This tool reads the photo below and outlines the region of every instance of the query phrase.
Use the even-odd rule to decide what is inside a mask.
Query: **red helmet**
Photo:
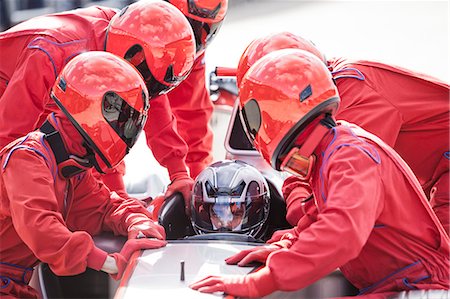
[[[188,75],[192,67],[195,56],[195,40],[190,24],[180,11],[168,3],[142,0],[125,7],[111,19],[109,26],[106,43],[106,51],[113,53],[128,60],[139,70],[145,81],[151,97],[163,94],[175,87]]]
[[[286,156],[296,144],[308,125],[319,116],[327,114],[334,115],[338,107],[340,99],[331,75],[324,63],[311,53],[302,50],[286,49],[272,52],[266,55],[255,63],[248,71],[242,80],[240,91],[240,104],[244,126],[249,136],[266,161],[270,163],[275,170],[282,170],[280,166]]]
[[[194,31],[196,43],[196,50],[198,54],[202,53],[207,46],[213,39],[221,26],[228,9],[228,0],[165,0],[178,8],[186,17],[189,21]]]
[[[278,50],[291,48],[294,49],[298,49],[307,51],[315,55],[326,64],[326,58],[316,47],[312,42],[301,37],[288,32],[279,32],[281,33],[276,33],[253,40],[247,47],[240,59],[236,75],[238,87],[239,86],[245,74],[248,70],[258,59],[271,52]]]
[[[94,153],[95,161],[91,161],[101,173],[107,169],[116,166],[124,157],[134,144],[146,121],[149,104],[149,97],[144,81],[137,71],[126,61],[110,53],[101,51],[93,51],[80,54],[67,63],[58,77],[52,89],[51,95],[56,103],[83,137],[88,147]]]

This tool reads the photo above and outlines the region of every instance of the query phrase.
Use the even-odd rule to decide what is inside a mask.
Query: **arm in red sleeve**
[[[12,141],[36,129],[39,118],[43,112],[49,98],[49,92],[56,78],[52,63],[44,52],[36,49],[27,49],[24,52],[11,78],[5,91],[0,99],[0,148]]]
[[[124,199],[120,197],[115,193],[111,193],[101,182],[94,178],[91,170],[84,174],[81,180],[78,181],[74,189],[74,199],[67,222],[69,226],[72,230],[83,230],[88,232],[93,235],[100,233],[102,231],[111,231],[118,235],[127,236],[129,226],[140,220],[149,220],[149,214],[145,208],[135,199],[131,198]]]
[[[298,224],[298,223],[302,217],[308,214],[316,208],[315,203],[309,183],[296,176],[292,176],[285,179],[282,189],[284,199],[285,197],[287,211],[286,218],[289,223],[294,226]]]
[[[196,61],[192,71],[186,79],[181,84],[168,94],[169,101],[174,115],[177,121],[178,132],[187,144],[189,149],[186,159],[186,162],[190,170],[191,177],[194,178],[207,166],[212,162],[212,149],[213,135],[212,130],[209,125],[213,110],[213,105],[206,88],[205,75],[204,53]]]
[[[354,147],[346,147],[336,151],[330,159],[328,165],[324,170],[325,185],[328,186],[327,201],[323,210],[319,213],[317,221],[307,228],[297,234],[298,243],[292,240],[293,244],[289,249],[282,249],[269,255],[267,265],[279,289],[284,290],[295,290],[305,287],[356,257],[366,242],[381,211],[383,204],[383,196],[381,176],[378,168],[372,159]]]
[[[63,203],[57,197],[55,193],[53,177],[44,159],[30,150],[16,150],[10,157],[7,167],[3,171],[3,180],[10,203],[11,215],[14,227],[22,240],[30,249],[38,259],[49,264],[52,270],[59,275],[74,275],[85,271],[88,264],[88,256],[96,249],[90,235],[84,231],[71,232],[66,226],[61,212]],[[102,258],[102,254],[96,254],[98,260]]]
[[[117,166],[112,169],[111,169],[104,174],[102,175],[98,174],[98,178],[102,180],[105,185],[112,191],[116,192],[120,197],[124,198],[128,198],[129,196],[126,190],[125,184],[123,178],[126,169],[124,160],[117,165]]]
[[[167,96],[163,95],[151,100],[150,105],[149,118],[144,128],[145,134],[146,132],[147,143],[155,158],[160,164],[168,169],[169,175],[172,181],[174,175],[181,172],[187,173],[187,168],[185,160],[188,149],[186,144],[177,132],[177,127],[175,118],[173,117]]]
[[[396,141],[403,123],[403,117],[398,110],[389,100],[385,98],[373,88],[365,81],[361,81],[353,79],[338,79],[337,84],[341,100],[341,105],[336,116],[336,120],[344,120],[357,125],[379,137],[390,146],[394,147]]]

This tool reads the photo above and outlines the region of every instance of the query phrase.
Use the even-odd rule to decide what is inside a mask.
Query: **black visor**
[[[194,33],[195,37],[196,48],[196,52],[198,52],[206,48],[206,47],[213,39],[222,24],[222,22],[213,23],[211,24],[195,20],[191,18],[188,18]]]
[[[245,104],[241,112],[242,118],[244,125],[245,130],[248,136],[251,141],[254,141],[259,130],[261,126],[261,114],[259,106],[256,100],[253,99],[251,100]]]
[[[105,93],[102,103],[102,113],[104,117],[109,124],[126,144],[130,148],[134,145],[146,121],[146,117],[132,107],[115,92],[110,91],[110,92]],[[144,93],[142,96],[145,97]]]
[[[158,81],[153,75],[149,68],[145,58],[144,50],[140,45],[136,44],[129,49],[126,54],[124,58],[128,61],[137,69],[144,79],[149,93],[150,98],[152,98],[166,93],[171,90],[175,86],[164,84]],[[173,78],[173,71],[171,67],[169,67],[166,73],[165,78],[166,83],[172,83],[174,79]],[[172,72],[172,75],[169,73]]]

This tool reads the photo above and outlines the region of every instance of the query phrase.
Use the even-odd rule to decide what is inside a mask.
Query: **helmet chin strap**
[[[68,153],[64,144],[62,138],[60,134],[47,119],[41,127],[40,126],[40,131],[44,133],[44,138],[49,145],[54,155],[55,159],[57,163],[59,173],[65,178],[69,178],[74,176],[82,172],[87,170],[93,166],[93,165],[88,157],[79,157]]]
[[[321,121],[313,130],[309,136],[308,136],[303,144],[298,151],[298,155],[299,154],[304,157],[310,157],[313,153],[316,148],[325,135],[329,132],[330,128],[326,126],[324,126]]]
[[[87,152],[86,156],[84,157],[88,162],[89,160],[90,165],[95,167],[94,168],[101,174],[105,174],[105,172],[103,171],[98,163],[97,159],[95,158],[95,154],[91,147],[85,142],[83,144]]]
[[[310,157],[324,136],[328,133],[330,129],[336,126],[336,124],[334,120],[331,116],[327,114],[319,123],[308,136],[298,152],[301,155],[305,157]]]

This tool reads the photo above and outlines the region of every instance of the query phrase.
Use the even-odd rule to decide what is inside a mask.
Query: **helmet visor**
[[[256,100],[252,99],[246,103],[242,109],[240,116],[242,121],[244,125],[244,130],[249,138],[253,143],[259,130],[261,126],[262,121],[261,116],[261,112],[258,104]]]
[[[218,5],[213,9],[209,9],[204,7],[200,7],[197,5],[195,0],[188,0],[188,10],[190,14],[203,18],[214,20],[220,11],[222,6],[222,3],[218,3]]]
[[[229,197],[217,197],[215,204],[209,204],[210,216],[212,227],[214,231],[230,231],[241,230],[242,224],[246,209],[246,203]]]
[[[267,216],[268,211],[267,190],[261,190],[258,183],[255,181],[250,182],[248,186],[243,182],[232,189],[228,188],[214,188],[210,182],[206,181],[202,192],[201,184],[197,184],[194,189],[193,200],[193,223],[194,227],[203,233],[224,232],[246,233],[257,226],[262,226]]]
[[[150,98],[152,98],[164,94],[168,92],[175,87],[175,85],[169,84],[165,84],[158,81],[154,76],[150,70],[145,58],[145,54],[143,48],[139,45],[134,45],[126,53],[124,58],[132,64],[140,73],[144,80],[149,93]],[[172,76],[169,74],[166,74],[165,81],[168,83],[173,83],[173,81],[182,80],[182,78],[173,78],[173,70],[169,66],[168,73],[172,70]]]
[[[215,23],[209,23],[198,21],[194,19],[187,17],[190,23],[194,33],[196,46],[196,52],[198,53],[206,48],[207,45],[209,45],[222,25],[222,21]]]
[[[123,141],[127,144],[128,148],[131,148],[135,143],[146,122],[146,115],[143,115],[132,107],[115,92],[106,92],[103,98],[102,105],[102,114],[108,123],[115,131]]]

